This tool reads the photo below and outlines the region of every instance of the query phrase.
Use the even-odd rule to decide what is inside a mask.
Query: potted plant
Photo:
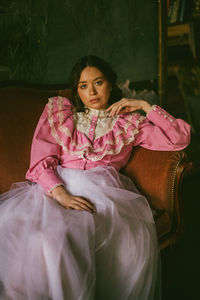
[[[193,66],[189,66],[179,67],[177,71],[177,76],[179,84],[179,88],[183,97],[185,105],[187,115],[189,123],[191,124],[193,132],[195,133],[199,133],[200,135],[200,65],[191,65]]]

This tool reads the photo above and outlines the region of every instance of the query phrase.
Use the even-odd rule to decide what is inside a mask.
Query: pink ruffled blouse
[[[84,112],[76,112],[71,103],[67,98],[58,96],[50,98],[42,114],[35,131],[32,144],[30,167],[26,174],[26,178],[31,181],[40,184],[47,193],[57,186],[63,184],[56,170],[58,164],[66,168],[88,169],[103,165],[107,165],[112,166],[118,170],[122,168],[127,162],[130,156],[133,147],[139,145],[145,148],[153,150],[163,150],[171,151],[180,150],[186,147],[190,141],[190,126],[183,120],[174,118],[157,105],[152,106],[151,111],[144,117],[137,113],[128,113],[110,117],[108,111],[86,108]]]

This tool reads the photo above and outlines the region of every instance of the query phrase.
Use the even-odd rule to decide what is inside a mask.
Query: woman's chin
[[[100,110],[101,109],[105,109],[106,107],[107,106],[99,102],[92,102],[94,103],[90,103],[88,106],[88,108],[99,109]]]

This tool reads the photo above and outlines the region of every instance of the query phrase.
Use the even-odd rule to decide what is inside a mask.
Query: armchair
[[[183,227],[183,222],[181,200],[181,185],[184,174],[192,166],[187,160],[185,152],[181,151],[170,152],[166,151],[153,151],[138,147],[135,148],[129,161],[122,172],[131,178],[136,184],[141,193],[146,196],[152,208],[156,211],[155,221],[161,250],[175,242]],[[24,181],[25,174],[29,166],[31,144],[34,131],[39,118],[48,98],[55,95],[58,95],[70,97],[70,90],[48,89],[35,88],[27,86],[18,86],[4,87],[0,89],[1,108],[0,113],[0,135],[1,139],[0,156],[0,194],[9,189],[13,182]]]

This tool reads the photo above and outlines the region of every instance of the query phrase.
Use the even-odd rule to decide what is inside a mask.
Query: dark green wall
[[[95,54],[100,56],[110,62],[118,74],[119,80],[129,79],[132,81],[149,80],[157,78],[157,0],[101,0],[97,1],[93,0],[69,0],[35,1],[31,0],[11,1],[1,0],[0,5],[0,44],[1,50],[0,57],[1,73],[1,80],[6,79],[8,72],[11,79],[18,80],[23,80],[38,83],[66,83],[69,72],[75,61],[80,57],[87,54]]]

